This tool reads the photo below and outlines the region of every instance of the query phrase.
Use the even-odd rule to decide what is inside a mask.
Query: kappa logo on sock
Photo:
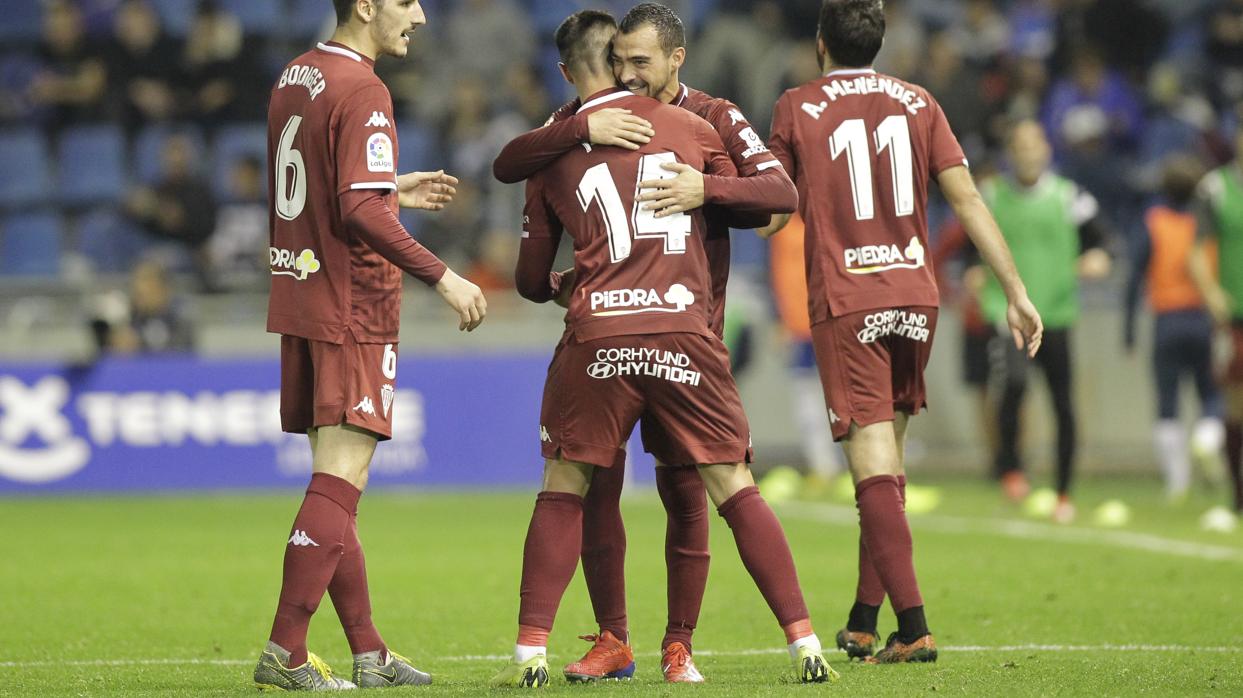
[[[293,533],[289,539],[288,544],[297,546],[306,547],[314,546],[315,547],[320,547],[318,543],[311,539],[304,530],[299,530],[295,529]]]

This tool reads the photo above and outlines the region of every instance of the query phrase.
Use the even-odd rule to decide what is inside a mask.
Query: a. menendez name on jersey
[[[927,107],[928,103],[917,93],[898,81],[891,78],[871,74],[848,78],[835,78],[820,87],[829,99],[818,103],[806,102],[802,103],[802,109],[815,119],[819,119],[830,103],[842,97],[854,95],[884,94],[901,103],[910,115],[916,115],[920,109]]]
[[[601,380],[622,376],[647,376],[698,387],[702,377],[701,372],[690,369],[690,357],[684,353],[648,348],[636,348],[618,347],[598,349],[596,353],[596,362],[587,366],[587,372],[590,377]]]
[[[651,312],[684,312],[687,307],[695,303],[695,295],[684,284],[674,283],[663,296],[654,289],[620,289],[591,292],[590,299],[592,314],[598,317],[606,317]],[[662,307],[667,304],[674,307]]]
[[[302,66],[294,64],[288,67],[281,76],[276,89],[280,89],[290,86],[301,86],[308,89],[312,101],[326,89],[327,85],[325,78],[319,69],[312,66]]]
[[[888,336],[897,336],[920,342],[927,342],[930,337],[930,330],[928,326],[928,317],[925,313],[896,309],[892,309],[869,314],[864,319],[864,327],[856,334],[862,344],[869,344]]]
[[[843,255],[847,273],[860,275],[879,273],[896,269],[918,269],[924,267],[926,254],[922,245],[917,237],[912,237],[905,249],[900,250],[896,244],[880,245],[869,245],[845,249]]]

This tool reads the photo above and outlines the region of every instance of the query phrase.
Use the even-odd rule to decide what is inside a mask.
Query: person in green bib
[[[1018,122],[1011,130],[1007,144],[1010,172],[982,183],[981,192],[1011,250],[1020,275],[1028,285],[1029,296],[1045,323],[1044,348],[1034,359],[1041,368],[1051,393],[1057,426],[1056,473],[1057,503],[1052,513],[1054,520],[1068,524],[1075,516],[1069,497],[1077,441],[1070,350],[1070,331],[1079,316],[1078,279],[1107,277],[1112,262],[1101,246],[1106,236],[1095,197],[1050,170],[1051,149],[1041,124],[1031,120]],[[1005,341],[994,341],[992,375],[1000,386],[999,417],[999,443],[994,465],[1007,495],[1016,501],[1025,498],[1030,490],[1019,453],[1020,414],[1027,383],[1028,357]],[[987,321],[995,327],[1005,327],[1006,298],[996,278],[989,274],[980,294],[981,307]]]
[[[1226,457],[1233,487],[1233,511],[1219,508],[1208,512],[1201,523],[1208,529],[1233,530],[1243,509],[1243,126],[1235,132],[1235,160],[1212,171],[1201,180],[1196,195],[1197,241],[1189,260],[1191,274],[1218,326],[1229,331],[1233,354],[1223,376],[1226,418]],[[1215,241],[1217,248],[1217,263],[1215,276],[1209,249]]]

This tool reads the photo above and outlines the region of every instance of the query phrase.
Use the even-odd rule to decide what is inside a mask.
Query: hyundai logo
[[[597,362],[588,366],[587,372],[590,377],[597,379],[607,379],[615,376],[618,370],[615,364],[604,362]]]

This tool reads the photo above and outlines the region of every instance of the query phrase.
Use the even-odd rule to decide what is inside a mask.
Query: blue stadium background
[[[262,412],[276,379],[274,338],[263,333],[266,252],[264,113],[267,91],[282,65],[331,30],[330,0],[34,0],[6,3],[0,29],[0,399],[0,491],[266,486],[300,480],[304,468],[283,438],[266,430],[246,444],[229,443],[228,424]],[[1058,168],[1095,194],[1107,211],[1117,269],[1113,279],[1084,288],[1088,313],[1076,340],[1086,469],[1155,469],[1149,445],[1151,388],[1144,362],[1120,360],[1120,292],[1131,238],[1155,193],[1159,165],[1169,154],[1187,152],[1210,164],[1228,161],[1243,88],[1243,3],[1232,0],[896,0],[886,3],[889,31],[877,68],[926,85],[943,105],[979,176],[1006,166],[1000,150],[1006,126],[1017,118],[1039,118],[1054,141]],[[490,179],[490,161],[508,139],[538,124],[567,96],[551,45],[551,30],[570,12],[590,5],[623,13],[630,3],[563,0],[427,0],[428,25],[417,34],[407,61],[382,60],[377,68],[394,93],[404,170],[444,168],[463,179],[456,205],[441,215],[403,218],[414,235],[488,290],[493,312],[481,333],[460,338],[435,300],[411,285],[403,318],[403,374],[419,437],[395,448],[386,478],[424,484],[532,483],[538,480],[536,405],[543,362],[560,332],[556,311],[521,303],[510,289],[522,190]],[[814,26],[819,0],[687,0],[669,3],[685,18],[690,36],[684,82],[737,102],[763,134],[780,91],[815,76]],[[732,312],[752,326],[753,362],[740,378],[764,463],[800,460],[789,390],[799,363],[772,310],[767,247],[748,233],[737,234]],[[957,333],[951,292],[930,376],[935,408],[912,435],[915,467],[981,470],[984,460],[959,380]],[[465,425],[479,408],[497,416],[496,432],[460,458],[449,456],[470,434]],[[1042,453],[1049,433],[1043,410],[1033,410],[1030,442]],[[86,460],[74,470],[67,455],[77,441],[87,444]],[[934,236],[945,220],[942,204],[932,201]],[[31,410],[64,418],[32,427]],[[155,296],[150,312],[134,299]]]

